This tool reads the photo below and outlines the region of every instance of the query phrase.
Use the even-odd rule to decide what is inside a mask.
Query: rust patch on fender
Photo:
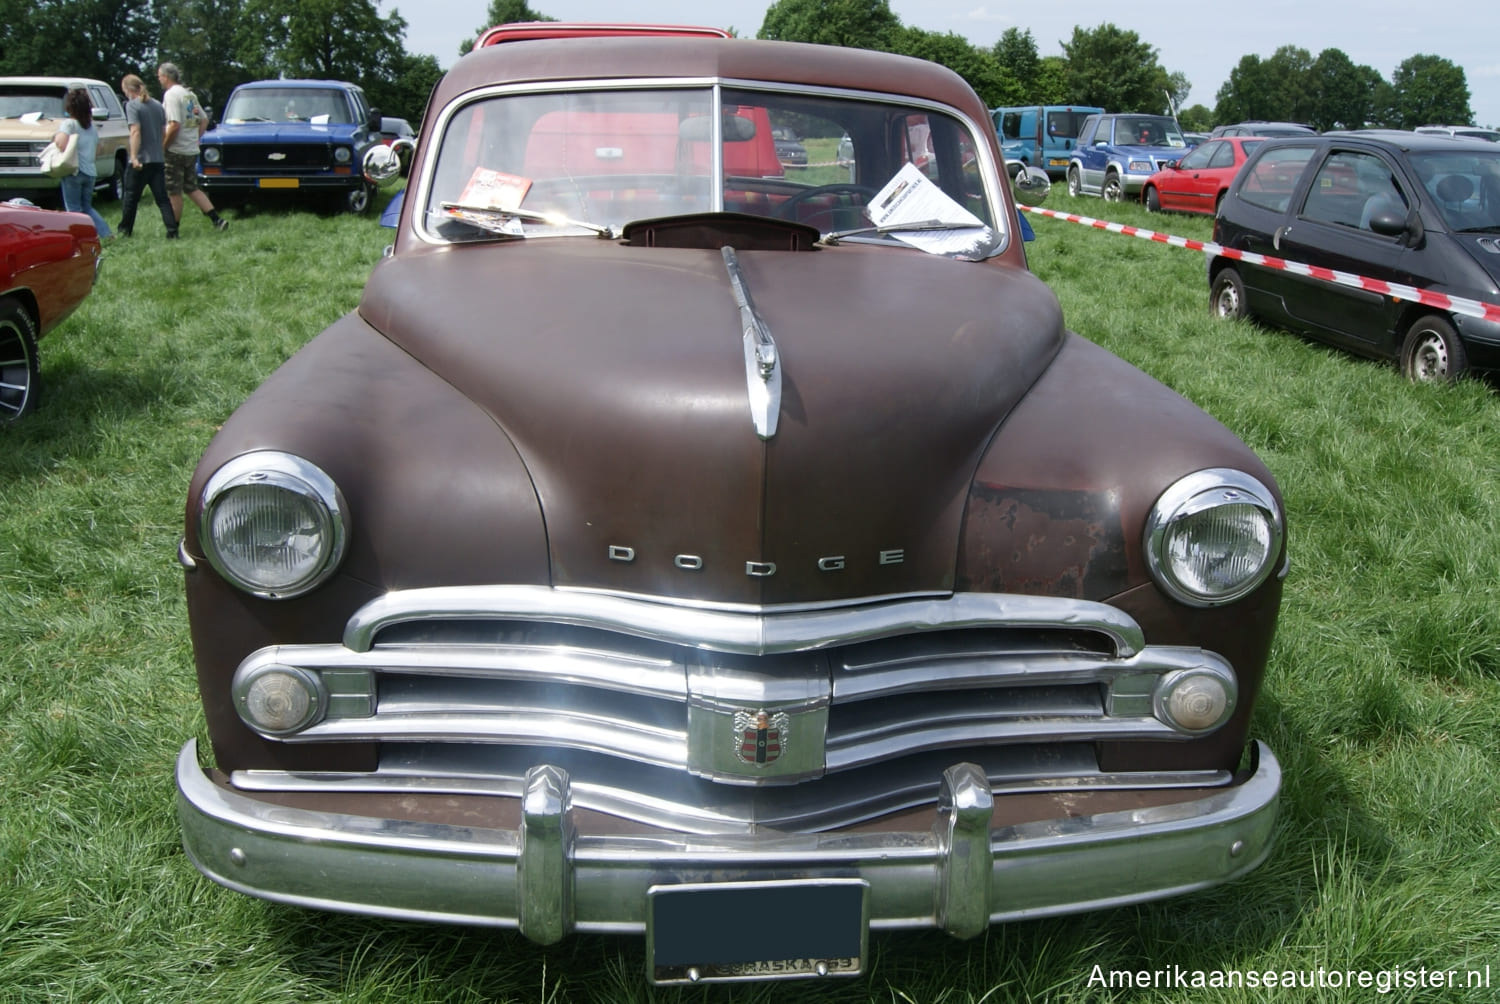
[[[970,490],[956,576],[957,589],[968,591],[1006,592],[1100,600],[1129,587],[1128,558],[1118,499],[1114,493],[1016,488],[988,483],[975,483]]]

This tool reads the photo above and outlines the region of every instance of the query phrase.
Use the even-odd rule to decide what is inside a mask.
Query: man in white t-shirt
[[[174,64],[166,61],[158,67],[158,80],[164,92],[162,102],[167,119],[163,137],[165,156],[165,173],[168,195],[176,218],[180,223],[184,194],[212,221],[216,230],[226,230],[228,221],[220,217],[206,194],[198,187],[196,166],[200,133],[207,125],[207,117],[193,93],[182,84],[180,69]]]

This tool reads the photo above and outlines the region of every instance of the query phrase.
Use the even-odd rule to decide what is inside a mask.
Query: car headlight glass
[[[352,158],[352,152],[350,148],[341,146],[334,149],[334,158],[337,163],[342,164],[348,164]]]
[[[1143,160],[1129,161],[1128,170],[1132,173],[1154,173],[1154,168],[1150,161]]]
[[[1152,575],[1167,593],[1184,604],[1202,607],[1220,605],[1245,597],[1268,578],[1280,553],[1284,531],[1281,513],[1270,490],[1254,477],[1236,470],[1214,469],[1189,474],[1168,488],[1153,507],[1145,528],[1145,554]]]
[[[206,146],[201,148],[201,155],[205,164],[218,164],[222,158],[222,152],[218,147]]]
[[[260,451],[233,459],[212,476],[203,491],[199,537],[212,566],[228,580],[251,594],[272,599],[300,596],[323,582],[341,562],[346,541],[345,506],[336,485],[321,469],[301,458],[274,451]]]

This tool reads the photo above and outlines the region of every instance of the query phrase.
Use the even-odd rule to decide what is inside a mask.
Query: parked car
[[[407,144],[397,147],[401,163],[400,173],[404,177],[409,172],[411,148],[416,135],[415,131],[405,118],[383,116],[381,120],[379,141],[383,145],[390,146],[397,140],[406,140]]]
[[[1500,266],[1500,146],[1410,132],[1373,131],[1267,141],[1242,169],[1215,219],[1215,239],[1224,246],[1494,304]],[[1223,317],[1253,316],[1370,357],[1392,360],[1413,380],[1451,381],[1470,368],[1500,368],[1500,324],[1376,292],[1334,284],[1287,271],[1215,257],[1208,262],[1212,311]]]
[[[1171,116],[1138,114],[1105,114],[1089,116],[1082,126],[1067,169],[1069,195],[1098,195],[1109,201],[1138,198],[1145,179],[1165,165],[1182,157],[1188,147],[1176,122]]]
[[[35,409],[40,380],[38,341],[71,314],[92,291],[101,261],[99,238],[88,215],[47,210],[37,206],[0,202],[0,426],[20,419]]]
[[[806,149],[800,138],[794,130],[784,127],[772,128],[772,135],[775,145],[777,159],[785,167],[806,167],[808,162]]]
[[[1444,135],[1482,140],[1490,142],[1500,142],[1500,131],[1470,126],[1423,126],[1416,129],[1417,133]]]
[[[90,95],[93,119],[100,136],[95,167],[98,185],[114,198],[119,198],[127,161],[128,130],[121,102],[111,86],[95,79],[72,77],[22,76],[0,78],[0,200],[20,196],[36,204],[61,205],[59,179],[46,176],[40,168],[39,154],[58,131],[65,114],[62,102],[71,89],[85,89]]]
[[[1297,137],[1316,135],[1316,130],[1309,126],[1299,123],[1256,120],[1249,120],[1235,124],[1217,126],[1210,132],[1210,138],[1241,136],[1254,136],[1266,138],[1279,137]]]
[[[254,198],[283,198],[288,195],[309,194],[327,199],[353,213],[362,213],[369,207],[371,191],[359,168],[365,151],[381,142],[382,115],[370,107],[361,88],[345,81],[282,79],[251,82],[233,89],[219,123],[200,139],[199,184],[215,202],[244,201]]]
[[[1103,107],[1083,106],[1046,105],[1004,107],[991,109],[991,116],[1007,158],[1044,169],[1051,178],[1062,178],[1066,174],[1070,158],[1081,127],[1089,115],[1104,113]]]
[[[1028,269],[996,137],[975,91],[944,66],[891,53],[770,41],[659,36],[514,41],[465,54],[434,88],[391,252],[375,267],[358,308],[313,339],[227,419],[193,473],[180,556],[211,754],[185,743],[176,768],[186,852],[205,874],[234,889],[286,903],[389,917],[506,926],[545,944],[579,931],[645,934],[649,977],[662,984],[865,972],[870,929],[931,927],[975,937],[995,922],[1151,899],[1236,878],[1267,856],[1280,774],[1272,752],[1246,737],[1277,617],[1286,557],[1282,503],[1270,472],[1236,436],[1174,392],[1065,328],[1057,298]],[[816,135],[851,137],[853,179],[832,184],[736,173],[739,151],[794,114]],[[366,156],[373,181],[395,174],[392,150]],[[1035,202],[1050,183],[1033,167],[1017,189]]]
[[[1149,212],[1166,210],[1214,214],[1236,174],[1247,158],[1264,140],[1252,138],[1234,137],[1207,141],[1191,150],[1176,162],[1171,162],[1147,178],[1141,190],[1141,198]]]

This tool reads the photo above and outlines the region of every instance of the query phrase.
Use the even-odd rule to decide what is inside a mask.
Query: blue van
[[[1079,130],[1088,115],[1104,113],[1100,107],[1065,105],[1003,107],[993,109],[991,114],[1005,157],[1042,168],[1054,179],[1065,176]]]

